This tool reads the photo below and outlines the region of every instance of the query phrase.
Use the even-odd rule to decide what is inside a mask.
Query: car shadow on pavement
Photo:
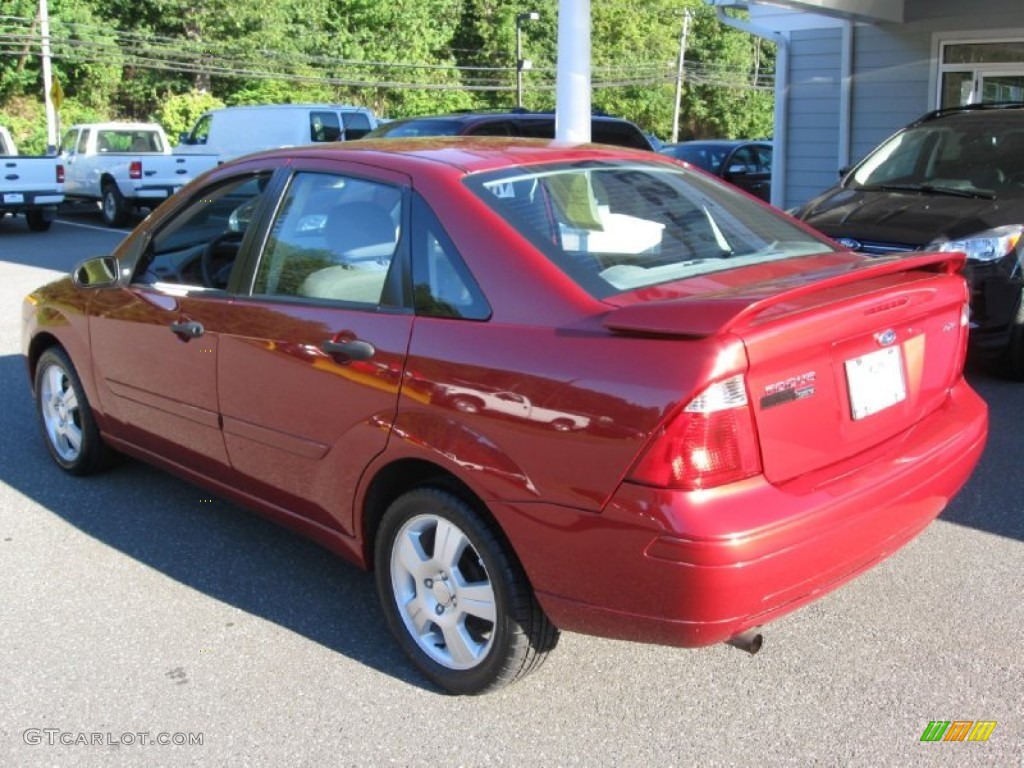
[[[378,605],[373,577],[308,540],[201,489],[134,460],[125,459],[107,472],[83,479],[65,475],[50,461],[36,420],[23,359],[20,355],[0,356],[0,390],[9,394],[7,407],[0,409],[0,432],[9,437],[0,442],[0,481],[91,537],[201,593],[279,625],[358,662],[426,690],[437,690],[417,672],[392,640]]]
[[[58,271],[63,273],[70,272],[82,258],[81,253],[90,256],[110,255],[128,233],[124,230],[109,229],[91,220],[89,216],[67,216],[62,212],[47,232],[30,232],[22,217],[0,217],[0,261]]]
[[[989,432],[985,450],[974,472],[964,487],[941,515],[942,520],[1024,542],[1024,504],[1020,491],[1024,486],[1024,465],[1019,458],[1023,438],[1019,413],[1021,399],[1024,395],[1024,383],[1005,379],[993,374],[988,366],[973,360],[968,363],[966,374],[968,382],[989,405]]]

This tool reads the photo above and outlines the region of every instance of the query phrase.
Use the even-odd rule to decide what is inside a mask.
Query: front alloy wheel
[[[460,498],[442,489],[424,488],[407,493],[392,504],[381,523],[376,550],[377,583],[386,618],[399,643],[428,678],[449,692],[474,694],[496,689],[521,677],[538,666],[557,641],[558,631],[541,611],[518,564],[489,523]]]
[[[56,463],[71,474],[89,474],[102,468],[108,457],[108,452],[100,437],[89,405],[74,367],[62,349],[55,347],[47,350],[41,355],[36,367],[35,386],[37,411],[49,451]]]

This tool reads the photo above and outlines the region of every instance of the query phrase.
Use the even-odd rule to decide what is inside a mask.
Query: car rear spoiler
[[[735,288],[723,293],[697,295],[690,297],[632,304],[612,310],[603,320],[604,327],[617,332],[690,337],[706,337],[724,333],[753,323],[757,317],[770,308],[830,289],[888,275],[918,271],[942,274],[955,274],[962,271],[966,258],[962,252],[927,252],[851,261],[842,265]]]

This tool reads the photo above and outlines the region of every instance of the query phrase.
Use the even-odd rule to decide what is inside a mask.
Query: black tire
[[[543,613],[516,558],[490,523],[461,498],[443,489],[424,487],[406,493],[391,504],[381,522],[375,544],[375,564],[377,588],[387,623],[404,651],[429,680],[451,694],[479,694],[496,690],[521,678],[539,667],[559,638],[558,630]],[[449,546],[436,546],[439,530]]]
[[[40,232],[49,230],[53,220],[46,216],[45,212],[41,210],[28,210],[25,215],[29,231]]]
[[[120,227],[127,223],[130,214],[130,210],[116,184],[108,182],[102,188],[101,212],[104,223],[110,227]]]
[[[75,475],[92,474],[107,467],[112,454],[101,438],[91,409],[74,366],[62,348],[52,347],[43,352],[37,363],[34,384],[36,411],[48,450],[55,463],[68,473]]]
[[[476,398],[460,396],[455,396],[451,402],[455,409],[464,413],[477,413],[483,410],[484,406],[483,402]]]

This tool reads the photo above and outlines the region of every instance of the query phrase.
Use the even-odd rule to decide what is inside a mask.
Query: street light
[[[523,72],[532,68],[532,62],[522,58],[522,23],[526,21],[534,21],[539,20],[540,15],[537,11],[518,13],[515,20],[516,28],[516,107],[521,109],[523,101]]]

